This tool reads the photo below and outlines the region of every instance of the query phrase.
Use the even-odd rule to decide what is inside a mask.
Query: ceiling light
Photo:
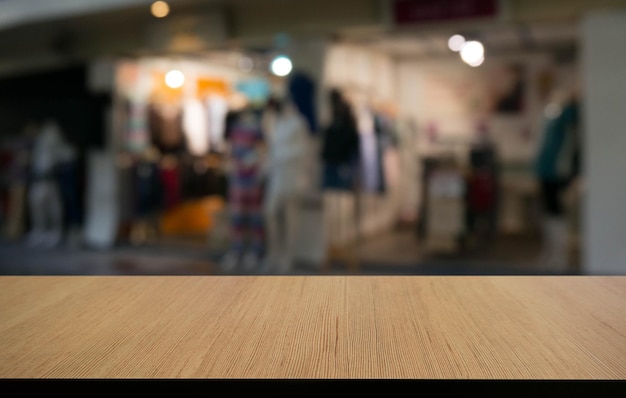
[[[460,51],[465,43],[465,39],[462,35],[456,34],[452,36],[451,36],[448,41],[448,45],[449,49],[456,52]]]
[[[460,55],[463,61],[468,64],[473,65],[482,63],[481,59],[484,59],[484,48],[482,44],[478,41],[469,41],[465,43],[460,51]]]
[[[485,60],[484,56],[480,58],[471,62],[466,62],[469,66],[476,67],[477,67],[483,64],[484,60]]]
[[[292,68],[292,62],[288,57],[284,56],[278,56],[272,61],[271,66],[271,70],[275,75],[280,76],[286,76],[291,72]]]
[[[157,18],[161,18],[166,17],[169,13],[170,9],[168,4],[164,1],[155,1],[151,6],[151,12],[153,16]]]
[[[182,87],[185,81],[185,77],[183,73],[179,70],[171,70],[166,74],[165,78],[165,82],[168,87],[173,88],[178,88]]]

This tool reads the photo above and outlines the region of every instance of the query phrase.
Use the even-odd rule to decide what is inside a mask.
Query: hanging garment
[[[181,203],[181,191],[180,170],[177,162],[173,160],[164,160],[160,165],[159,171],[160,185],[162,187],[163,197],[163,207],[167,210],[171,210]]]
[[[127,117],[125,144],[127,150],[133,153],[140,153],[146,150],[150,143],[150,138],[148,120],[148,105],[142,102],[130,101],[126,103]]]
[[[545,124],[545,129],[543,138],[535,165],[535,170],[538,177],[542,180],[555,181],[571,179],[577,172],[578,135],[579,113],[578,104],[575,102],[570,102],[563,107],[558,114],[547,118]]]
[[[210,147],[213,152],[223,152],[225,149],[225,139],[224,135],[226,118],[228,111],[228,104],[225,98],[213,95],[206,98],[206,104],[208,116],[208,131]]]
[[[184,134],[186,139],[187,149],[189,153],[195,156],[201,156],[208,153],[210,146],[208,124],[208,115],[205,108],[200,100],[194,98],[190,98],[185,100],[183,107],[183,114],[182,121]]]
[[[381,185],[381,162],[380,149],[377,136],[374,115],[367,109],[363,108],[359,110],[358,119],[358,123],[360,138],[360,153],[361,175],[361,189],[368,192],[379,192]]]
[[[397,177],[397,172],[394,176],[395,162],[395,157],[397,154],[395,150],[398,146],[398,140],[393,121],[385,115],[379,114],[374,114],[374,121],[377,149],[378,177],[377,186],[373,187],[375,192],[382,193],[387,192],[388,186],[388,178],[391,177],[392,179]]]
[[[152,143],[162,154],[171,153],[180,153],[186,149],[182,120],[182,111],[179,105],[171,104],[151,104],[148,110],[149,129]]]

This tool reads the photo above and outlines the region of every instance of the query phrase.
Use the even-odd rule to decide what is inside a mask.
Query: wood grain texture
[[[626,277],[540,276],[222,276],[73,276],[0,276],[0,377],[37,378],[285,378],[466,379],[626,379]]]

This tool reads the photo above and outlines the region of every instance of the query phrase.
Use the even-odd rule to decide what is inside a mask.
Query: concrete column
[[[582,26],[582,60],[584,110],[583,153],[585,180],[586,187],[583,212],[583,236],[584,242],[582,271],[586,274],[626,274],[626,9],[620,12],[592,14],[584,18]]]

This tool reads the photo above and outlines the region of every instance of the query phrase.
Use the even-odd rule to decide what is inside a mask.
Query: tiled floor
[[[537,262],[540,244],[537,240],[525,238],[502,238],[492,244],[490,248],[480,251],[470,251],[454,255],[431,255],[424,251],[414,234],[406,231],[382,236],[363,241],[354,251],[359,260],[359,266],[356,271],[336,262],[324,270],[318,265],[299,264],[290,274],[337,274],[422,275],[550,274]],[[205,275],[224,274],[216,265],[217,254],[199,245],[162,245],[158,247],[120,247],[104,251],[84,249],[73,249],[61,247],[47,250],[37,250],[14,244],[5,243],[0,246],[0,274],[5,275]],[[577,273],[573,266],[571,273]]]

